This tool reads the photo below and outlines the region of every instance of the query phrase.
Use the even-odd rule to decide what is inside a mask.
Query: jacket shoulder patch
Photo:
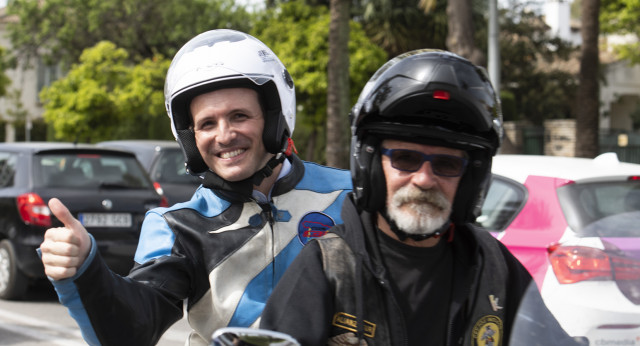
[[[309,240],[320,237],[327,233],[331,227],[335,226],[335,221],[328,215],[322,212],[309,212],[302,217],[298,225],[298,238],[304,246]]]
[[[472,346],[498,346],[502,345],[503,325],[502,320],[498,317],[494,315],[487,315],[480,318],[475,324],[472,330]]]

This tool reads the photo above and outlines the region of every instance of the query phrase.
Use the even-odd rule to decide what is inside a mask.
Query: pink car
[[[498,155],[494,160],[493,168],[494,178],[477,222],[491,231],[493,235],[507,246],[532,274],[548,307],[569,334],[592,345],[640,345],[640,165],[620,162],[614,153],[606,153],[594,159],[520,155]]]

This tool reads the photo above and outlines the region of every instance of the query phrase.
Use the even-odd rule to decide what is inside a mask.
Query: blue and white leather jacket
[[[200,186],[190,201],[149,211],[145,217],[135,257],[135,266],[127,277],[121,277],[109,271],[93,243],[91,253],[75,277],[53,282],[60,299],[81,328],[85,340],[91,345],[155,345],[164,332],[183,315],[185,301],[189,324],[193,329],[186,345],[208,345],[212,334],[216,329],[227,326],[258,326],[259,318],[268,297],[286,269],[308,240],[321,236],[333,225],[342,223],[340,212],[343,200],[351,188],[350,172],[303,161],[292,155],[290,172],[278,180],[272,189],[270,203],[260,204],[254,200],[242,203],[232,203],[221,198],[209,189]]]

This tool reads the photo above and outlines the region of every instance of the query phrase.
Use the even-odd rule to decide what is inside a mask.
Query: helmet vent
[[[294,83],[292,78],[288,71],[289,70],[284,69],[283,72],[283,78],[287,86],[291,89],[294,87]]]

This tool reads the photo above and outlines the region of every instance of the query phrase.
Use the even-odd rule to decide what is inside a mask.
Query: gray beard
[[[427,235],[432,234],[448,221],[451,213],[451,204],[441,192],[434,190],[422,190],[412,185],[406,185],[395,192],[387,202],[387,212],[391,220],[395,222],[399,229],[409,234]]]

